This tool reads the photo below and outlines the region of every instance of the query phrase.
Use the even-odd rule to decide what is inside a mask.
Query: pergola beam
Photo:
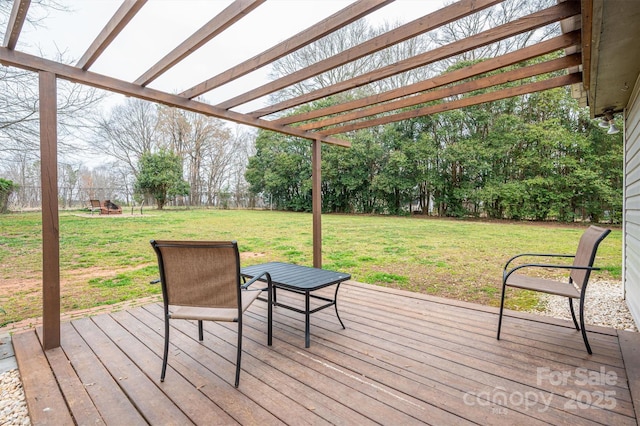
[[[282,102],[276,107],[267,107],[255,112],[252,116],[263,116],[283,109],[289,108],[362,86],[389,77],[457,55],[525,32],[530,31],[575,15],[580,13],[579,3],[575,2],[565,2],[523,17],[503,25],[487,30],[472,37],[463,39],[396,63],[364,74],[357,77],[316,90],[294,99]]]
[[[245,16],[267,0],[236,0],[230,5],[203,26],[153,66],[133,83],[146,86],[172,67]]]
[[[363,108],[422,92],[470,78],[518,63],[556,51],[578,45],[580,41],[580,31],[578,30],[524,48],[517,51],[496,57],[416,83],[403,87],[351,101],[284,117],[272,121],[278,124],[286,125],[341,113],[359,108]],[[262,113],[250,113],[256,118],[261,117]]]
[[[269,94],[309,78],[384,49],[472,14],[501,2],[505,0],[461,0],[397,28],[307,67],[221,103],[216,106],[225,109],[229,109]]]
[[[583,38],[581,51],[583,59],[583,90],[590,91],[592,48],[593,38],[592,29],[592,20],[593,0],[582,0],[581,4],[582,4],[581,14]]]
[[[331,128],[317,133],[324,136],[340,133],[345,133],[365,128],[377,126],[399,121],[435,114],[447,111],[499,100],[531,93],[543,91],[559,87],[566,86],[580,82],[582,77],[581,73],[577,72],[572,74],[552,78],[538,82],[526,84],[469,97],[457,100],[424,107],[411,110],[370,120],[353,123],[348,125]]]
[[[312,130],[335,125],[345,122],[359,120],[363,118],[392,111],[410,107],[441,99],[479,90],[483,90],[490,87],[511,82],[576,66],[582,62],[579,53],[568,56],[562,57],[532,65],[511,70],[451,86],[404,98],[337,116],[327,118],[323,120],[310,122],[297,127],[304,130]]]
[[[313,141],[312,148],[312,219],[313,261],[313,266],[317,268],[322,268],[322,231],[321,218],[322,214],[321,163],[321,154],[322,148],[321,139],[319,138]]]
[[[40,154],[42,205],[42,239],[43,249],[42,253],[43,277],[43,349],[51,349],[60,346],[60,287],[58,194],[57,155],[57,104],[56,75],[50,72],[40,71],[39,76]]]
[[[5,47],[12,50],[16,47],[18,40],[20,34],[27,15],[31,0],[14,0],[13,6],[5,34],[3,45]]]
[[[293,52],[370,13],[395,0],[359,0],[327,18],[271,48],[199,84],[181,93],[180,95],[191,99],[245,75],[279,59]]]
[[[79,69],[86,70],[91,66],[138,12],[143,7],[147,0],[125,0],[103,29],[96,38],[76,65]]]
[[[84,71],[78,68],[24,53],[11,50],[4,48],[0,48],[0,63],[10,66],[35,71],[47,71],[56,74],[59,78],[125,95],[142,99],[234,122],[286,134],[311,140],[315,140],[318,136],[313,133],[307,132],[293,127],[277,125],[266,120],[258,119],[236,112],[224,110],[205,103],[187,99],[180,96],[141,86],[114,78],[89,71]],[[330,137],[321,137],[322,142],[348,147],[351,146],[350,142]]]

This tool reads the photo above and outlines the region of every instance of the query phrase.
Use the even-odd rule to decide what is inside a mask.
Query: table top
[[[280,287],[289,288],[296,290],[307,290],[311,291],[342,282],[351,278],[350,274],[343,273],[322,269],[280,262],[270,262],[241,268],[241,274],[250,278],[262,272],[267,271],[271,276],[272,282]]]

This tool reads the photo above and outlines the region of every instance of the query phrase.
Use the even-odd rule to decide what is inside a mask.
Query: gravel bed
[[[615,328],[620,330],[624,330],[637,332],[638,328],[633,319],[623,298],[623,287],[621,282],[598,281],[589,283],[586,296],[585,305],[585,322],[588,324]],[[568,302],[565,297],[543,294],[541,292],[541,308],[531,311],[537,314],[545,315],[563,319],[571,320]],[[579,304],[574,301],[574,307],[578,316]]]
[[[602,281],[590,283],[587,292],[587,300],[585,306],[585,319],[588,324],[596,325],[637,332],[638,329],[629,311],[623,298],[623,290],[621,282],[609,282]],[[23,426],[31,425],[21,381],[17,368],[0,374],[0,426],[19,425]],[[571,320],[566,298],[552,295],[541,294],[540,308],[533,311],[534,313],[564,319]]]
[[[19,369],[13,369],[0,374],[0,425],[20,425],[22,426],[31,425],[24,393],[18,370]]]

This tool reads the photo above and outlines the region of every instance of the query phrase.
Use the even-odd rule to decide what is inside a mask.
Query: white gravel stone
[[[14,369],[0,374],[0,425],[6,426],[15,425],[31,425],[26,402],[18,370]]]
[[[624,299],[624,290],[621,282],[597,281],[588,284],[585,302],[585,322],[589,324],[637,332],[638,328],[631,315]],[[567,298],[559,296],[542,294],[540,307],[532,312],[558,318],[571,320]],[[575,300],[574,307],[578,316],[579,304]]]

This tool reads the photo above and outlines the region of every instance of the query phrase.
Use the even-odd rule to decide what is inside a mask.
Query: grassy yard
[[[504,263],[511,255],[522,252],[573,253],[584,227],[575,225],[470,221],[412,217],[323,215],[323,268],[350,272],[354,280],[495,306],[499,304],[501,271]],[[155,254],[149,244],[149,239],[188,239],[237,240],[241,251],[243,266],[270,261],[283,261],[312,266],[312,216],[308,214],[262,211],[196,210],[149,211],[145,215],[91,216],[81,212],[60,212],[61,302],[63,312],[118,302],[160,293],[159,285],[150,285],[148,281],[158,276]],[[0,325],[41,315],[41,213],[0,215],[0,305],[7,313],[0,313]],[[603,270],[593,274],[595,280],[619,280],[621,272],[621,230],[616,228],[601,245],[596,262]],[[536,295],[521,291],[518,297],[509,297],[509,308],[528,309],[537,305]]]

